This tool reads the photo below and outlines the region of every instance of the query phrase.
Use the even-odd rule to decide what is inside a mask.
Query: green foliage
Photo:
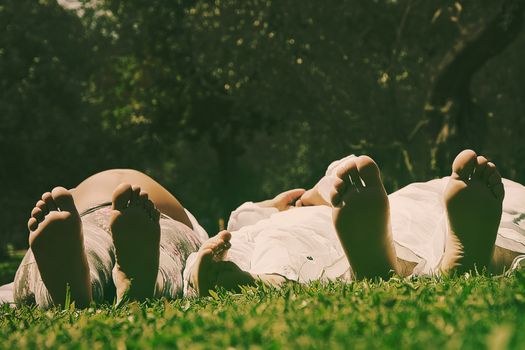
[[[0,309],[0,328],[3,335],[0,348],[176,348],[187,349],[262,348],[266,349],[297,348],[366,349],[370,348],[403,349],[421,348],[434,349],[452,348],[457,349],[519,349],[525,345],[525,337],[522,330],[525,325],[525,274],[519,272],[510,277],[492,278],[481,276],[413,279],[407,280],[394,278],[388,282],[331,283],[325,284],[317,282],[306,285],[290,284],[279,290],[261,286],[257,288],[247,287],[239,294],[219,292],[210,297],[197,299],[161,300],[143,304],[133,303],[117,308],[110,305],[97,305],[85,310],[73,309],[44,311],[30,307],[11,309],[5,306]]]
[[[522,32],[496,58],[466,55],[476,68],[474,77],[463,78],[451,105],[430,105],[439,80],[448,63],[453,62],[502,10],[501,3],[490,1],[363,1],[347,0],[335,3],[259,0],[186,1],[83,1],[79,10],[66,10],[53,1],[5,0],[0,7],[0,24],[6,28],[0,40],[0,148],[3,152],[1,178],[7,186],[0,203],[9,210],[0,215],[2,241],[24,242],[26,216],[40,195],[57,185],[72,187],[94,172],[109,168],[130,167],[147,172],[174,193],[213,234],[221,217],[226,219],[230,211],[245,200],[263,200],[291,187],[312,186],[331,160],[352,153],[369,154],[380,163],[387,188],[392,191],[409,183],[447,174],[451,158],[458,147],[472,147],[494,159],[505,177],[525,182],[525,148],[521,135],[525,129],[522,100],[525,36]],[[505,0],[503,28],[522,14],[518,0]],[[439,159],[432,149],[441,142],[448,151]],[[489,48],[503,39],[496,37],[479,45]],[[440,112],[429,120],[428,110]]]
[[[13,251],[10,245],[6,247],[5,256],[0,257],[0,285],[2,285],[13,282],[16,272],[25,253],[25,250],[19,251]]]

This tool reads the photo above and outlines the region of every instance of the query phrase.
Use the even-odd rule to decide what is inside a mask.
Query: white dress
[[[300,207],[280,212],[274,208],[263,208],[252,202],[247,202],[232,212],[228,224],[228,230],[232,233],[231,248],[226,258],[235,263],[242,269],[254,274],[279,274],[290,280],[305,282],[313,280],[351,280],[352,272],[332,223],[332,209],[327,206]],[[443,255],[447,233],[447,228],[443,194],[448,178],[443,178],[421,183],[411,184],[390,195],[391,219],[395,249],[399,258],[416,263],[413,275],[423,275],[436,273]],[[509,180],[503,180],[506,194],[503,206],[503,214],[496,241],[496,245],[525,255],[525,186]],[[321,195],[327,200],[336,169],[350,156],[330,164],[325,175],[318,183]],[[195,259],[195,253],[187,259],[185,274],[186,281]]]

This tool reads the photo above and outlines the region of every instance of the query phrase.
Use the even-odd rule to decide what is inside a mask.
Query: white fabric
[[[268,218],[272,215],[279,212],[278,208],[268,207],[261,207],[256,204],[252,202],[246,202],[234,211],[230,216],[227,226],[227,230],[231,232],[240,230],[242,227],[254,224],[261,220]]]
[[[14,299],[13,295],[14,291],[14,283],[10,283],[0,287],[0,305],[6,303],[14,304]],[[198,235],[198,237],[202,239],[203,242],[210,238],[204,228],[200,225],[194,216],[191,212],[184,208],[185,211],[193,227],[193,231]],[[186,279],[184,279],[184,293],[186,292],[187,284]]]
[[[350,280],[352,275],[351,270],[332,223],[331,208],[327,206],[301,207],[281,212],[271,212],[248,201],[231,214],[228,227],[232,235],[232,245],[227,257],[242,269],[254,274],[279,274],[291,280],[302,282],[313,280],[332,280],[337,279]],[[398,258],[417,263],[414,274],[419,275],[436,273],[443,254],[447,235],[447,223],[442,194],[449,178],[443,178],[421,183],[411,184],[390,195],[391,221],[395,248]],[[495,245],[520,253],[525,253],[525,186],[509,180],[503,180],[506,192],[501,223]],[[322,198],[329,201],[329,192],[339,166],[352,156],[332,163],[318,184]],[[192,262],[186,266],[191,270]],[[190,257],[190,263],[196,257]]]
[[[289,279],[303,282],[312,280],[337,277],[348,278],[349,267],[335,231],[329,223],[331,223],[331,208],[324,206],[293,208],[289,210],[275,213],[268,218],[251,225],[242,227],[237,231],[232,233],[231,247],[228,253],[228,259],[234,262],[242,269],[254,274],[277,273]],[[230,217],[234,219],[243,212],[235,210]]]
[[[13,295],[14,287],[14,283],[9,283],[0,287],[0,305],[5,303],[14,304],[14,299]]]
[[[198,236],[200,238],[204,241],[205,241],[210,238],[208,234],[205,230],[198,222],[194,216],[194,215],[185,208],[184,209],[184,210],[188,217],[193,227],[193,230]]]

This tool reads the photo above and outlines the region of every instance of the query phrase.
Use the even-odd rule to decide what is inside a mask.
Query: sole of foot
[[[64,305],[66,298],[66,291],[69,287],[70,299],[78,307],[87,307],[92,300],[92,294],[89,269],[84,248],[81,219],[77,210],[71,193],[63,187],[56,187],[50,192],[44,193],[41,199],[36,204],[31,213],[31,217],[28,222],[29,233],[29,244],[33,253],[42,279],[55,305]]]
[[[191,284],[199,296],[210,296],[209,292],[219,287],[232,291],[239,291],[241,285],[254,285],[258,277],[240,269],[236,264],[230,261],[223,261],[230,247],[231,233],[227,231],[222,231],[202,244],[197,254],[197,258],[193,267],[190,279]]]
[[[442,271],[455,270],[459,272],[465,272],[476,269],[480,272],[484,269],[488,268],[494,251],[495,241],[502,214],[502,203],[504,196],[504,189],[501,177],[495,165],[482,156],[478,156],[473,150],[463,150],[455,159],[452,166],[452,173],[444,194],[444,199],[447,211],[449,227],[449,235],[442,265]]]
[[[140,186],[133,186],[129,184],[121,184],[115,190],[112,197],[112,214],[110,220],[110,227],[116,254],[116,263],[112,273],[117,295],[117,302],[119,303],[126,298],[130,300],[143,300],[153,297],[158,273],[159,261],[160,227],[159,221],[160,213],[148,197],[147,193],[141,190]]]
[[[360,156],[346,161],[336,173],[338,179],[335,183],[331,193],[331,200],[333,207],[333,219],[335,227],[350,264],[357,279],[381,277],[379,278],[388,279],[393,271],[397,271],[395,250],[393,244],[390,223],[389,201],[380,177],[380,172],[378,166],[370,157]]]

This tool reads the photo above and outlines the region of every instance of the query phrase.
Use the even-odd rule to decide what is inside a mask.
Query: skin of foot
[[[159,262],[160,227],[159,221],[160,214],[148,197],[147,192],[141,191],[141,187],[122,184],[115,189],[112,199],[112,214],[110,220],[110,226],[116,254],[116,263],[112,273],[117,295],[117,304],[126,298],[130,300],[143,300],[153,297],[158,272]]]
[[[284,211],[289,209],[294,206],[297,201],[300,201],[300,197],[305,194],[305,190],[300,188],[284,191],[272,199],[267,200],[260,202],[254,203],[262,207],[272,207],[277,209],[280,211]]]
[[[448,216],[449,232],[441,269],[444,273],[451,270],[462,272],[476,269],[480,272],[484,269],[488,269],[494,252],[496,237],[502,214],[502,203],[504,196],[504,189],[500,175],[495,165],[482,156],[478,156],[473,150],[463,150],[455,159],[452,166],[452,173],[444,194],[444,200]]]
[[[333,207],[333,219],[336,231],[355,275],[357,279],[381,277],[379,278],[388,279],[392,271],[397,272],[397,264],[395,250],[393,244],[390,223],[389,201],[380,177],[380,173],[376,164],[370,157],[362,156],[347,160],[336,174],[338,178],[331,193],[331,200]]]
[[[331,206],[331,204],[325,201],[319,193],[317,186],[317,185],[312,188],[306,191],[301,197],[301,198],[296,201],[295,206],[297,207],[322,205]]]
[[[34,256],[42,279],[55,305],[64,305],[66,298],[66,291],[69,286],[70,299],[78,307],[87,307],[92,300],[92,293],[89,270],[84,245],[81,220],[71,193],[63,187],[56,187],[50,192],[44,193],[41,200],[37,202],[31,213],[31,217],[28,222],[29,233],[29,244]]]
[[[241,286],[255,286],[257,281],[276,287],[281,285],[287,280],[283,277],[276,274],[269,274],[255,275],[242,270],[233,262],[224,260],[230,247],[231,233],[227,231],[221,231],[215,236],[204,242],[198,252],[197,257],[190,278],[190,283],[199,296],[209,296],[209,292],[219,287],[230,291],[239,292]]]

